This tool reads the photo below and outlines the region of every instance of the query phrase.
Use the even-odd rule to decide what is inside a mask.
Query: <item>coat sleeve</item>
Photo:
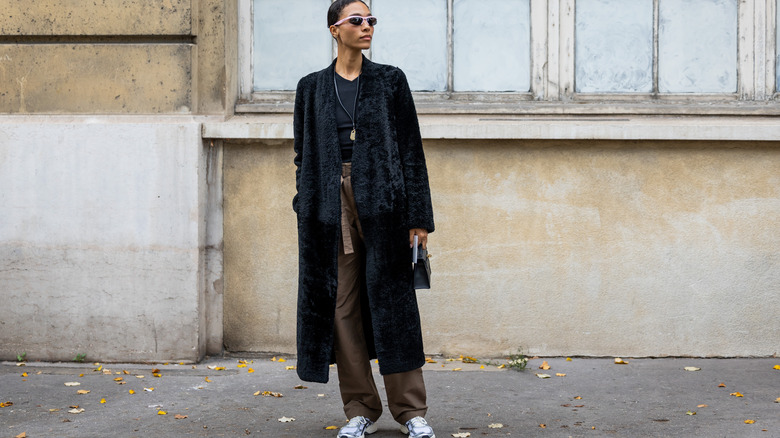
[[[402,164],[407,202],[407,221],[410,228],[421,228],[433,233],[435,228],[427,170],[418,120],[411,92],[405,74],[398,68],[394,89],[396,130],[400,158]]]
[[[301,79],[298,84],[295,97],[293,126],[294,130],[294,153],[295,151],[294,163],[296,167],[296,194],[293,199],[292,204],[293,210],[298,214],[298,203],[300,186],[301,168],[303,157],[304,128],[305,98],[304,79]]]

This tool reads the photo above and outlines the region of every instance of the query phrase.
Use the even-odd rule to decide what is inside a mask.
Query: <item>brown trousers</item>
[[[342,167],[341,199],[342,207],[342,236],[339,247],[337,305],[335,315],[335,352],[340,390],[346,417],[364,416],[375,422],[382,414],[382,402],[374,380],[363,329],[361,310],[361,288],[364,277],[365,251],[361,226],[357,214],[351,182],[351,163],[345,163]],[[425,416],[427,411],[425,386],[421,368],[407,372],[383,375],[389,409],[395,420],[402,424],[417,416]]]

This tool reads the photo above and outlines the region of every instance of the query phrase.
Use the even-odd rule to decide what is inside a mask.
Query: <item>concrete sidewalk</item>
[[[780,359],[624,359],[630,363],[618,366],[613,359],[553,358],[531,360],[525,372],[436,358],[424,368],[429,394],[429,419],[439,438],[455,436],[488,437],[780,437],[780,370],[774,370]],[[344,424],[334,368],[328,385],[301,382],[289,367],[296,363],[291,358],[284,362],[265,357],[246,358],[246,367],[236,358],[211,358],[197,365],[181,364],[158,365],[104,364],[98,372],[95,364],[57,363],[0,364],[0,402],[12,405],[0,408],[0,438],[15,437],[25,432],[27,437],[238,437],[247,436],[278,437],[335,437],[336,431],[324,428]],[[387,411],[379,421],[379,430],[372,438],[403,437]],[[261,396],[265,391],[281,393],[283,397]],[[552,368],[539,370],[544,359]],[[549,374],[552,378],[540,379],[537,373]],[[686,371],[684,367],[699,367],[700,371]],[[153,369],[159,369],[159,377],[153,377]],[[82,413],[68,413],[73,409],[83,409]],[[79,386],[65,386],[69,382],[78,382]],[[295,421],[280,422],[285,417]]]

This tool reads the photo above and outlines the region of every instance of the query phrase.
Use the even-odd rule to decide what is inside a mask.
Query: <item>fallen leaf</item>
[[[583,398],[580,396],[575,396],[574,399],[579,400]]]
[[[248,369],[248,373],[254,373],[255,371],[254,369],[250,368]]]
[[[207,366],[208,369],[219,371],[227,369],[223,366]]]
[[[278,362],[286,362],[286,359],[282,358],[280,358],[279,357]]]
[[[237,365],[237,368],[245,368],[249,365],[245,364],[241,364]]]
[[[573,360],[569,357],[568,358],[567,356],[566,361],[570,361],[569,362]]]
[[[15,436],[15,438],[27,438],[26,432],[24,432],[20,434]]]
[[[738,392],[733,392],[735,393],[730,393],[731,396],[740,397],[744,397],[744,395]]]
[[[152,370],[152,373],[158,373],[162,372],[158,369],[156,368]]]
[[[49,412],[58,412],[62,409],[56,408],[54,409],[49,409]]]
[[[720,387],[725,388],[726,386],[726,384],[725,383],[721,383],[717,386]]]
[[[69,410],[68,413],[75,414],[79,414],[84,412],[86,410],[83,408],[76,408]]]
[[[437,363],[437,361],[431,358],[426,358],[426,363]]]
[[[255,391],[257,392],[253,393],[253,396],[257,396],[261,395],[262,392],[260,391]]]
[[[756,420],[748,419],[743,422],[746,424],[754,424]]]
[[[498,366],[499,369],[503,369],[506,368],[506,364],[500,364],[502,365]]]
[[[699,371],[702,369],[698,367],[694,367],[688,366],[690,367],[684,367],[684,370],[687,371]]]
[[[135,394],[135,391],[133,390],[129,390],[129,394]]]
[[[328,426],[324,427],[324,430],[336,430],[340,428],[338,426],[330,425],[332,426]]]
[[[778,370],[780,370],[780,365],[775,365],[773,368],[773,369]]]
[[[136,375],[135,377],[139,379],[142,379],[146,377],[143,375]]]
[[[78,389],[77,394],[81,395],[85,395],[90,393],[92,391],[88,390],[79,390]]]
[[[81,406],[77,405],[70,405],[69,408],[76,409],[77,409]]]
[[[556,373],[556,376],[559,377],[566,377],[566,374],[564,373]]]
[[[97,368],[93,370],[96,371],[101,371],[103,366],[98,363],[97,363],[94,365],[98,367]]]
[[[573,407],[577,408],[581,408],[585,406],[586,405],[576,405]]]
[[[151,392],[155,390],[155,388],[153,387],[149,387],[151,388],[144,388],[144,391],[149,392]]]
[[[263,397],[275,397],[279,398],[283,397],[283,394],[277,392],[267,391],[263,391],[262,394]]]
[[[615,364],[627,364],[630,362],[626,361],[622,360],[624,359],[617,357],[619,358],[615,358],[614,361]]]
[[[126,370],[123,370],[123,374],[128,375],[130,374],[130,372]]]
[[[103,397],[100,401],[101,404],[105,404],[106,403],[106,399],[104,398]]]
[[[204,378],[205,382],[209,383],[213,382],[207,377]]]
[[[106,375],[110,375],[112,374],[111,370],[110,370],[107,369],[102,371],[102,374]]]
[[[13,404],[13,403],[9,401],[7,402],[0,402],[0,408],[3,408],[12,406]]]
[[[452,433],[451,436],[457,438],[466,438],[471,436],[471,433],[469,432],[463,432],[459,433]]]
[[[551,368],[547,361],[543,361],[542,365],[539,366],[539,369],[546,370],[552,369]]]
[[[28,377],[28,374],[25,372],[20,376],[24,377]]]
[[[299,390],[307,389],[309,388],[303,385],[298,385],[293,388]]]
[[[153,373],[153,377],[159,378],[163,376],[159,373]]]
[[[775,403],[780,403],[780,398],[777,398],[775,401]]]
[[[177,420],[187,419],[189,417],[186,415],[177,414],[173,417]]]
[[[296,366],[286,366],[286,368],[285,366],[286,370],[295,370],[296,368]]]
[[[295,419],[294,418],[282,417],[278,419],[279,422],[286,423],[295,421]]]
[[[504,427],[503,424],[499,423],[494,423],[487,426],[490,428],[494,428],[494,429],[498,428],[502,428]]]
[[[696,408],[705,408],[709,406],[706,404],[701,404],[696,406],[698,407]]]
[[[484,365],[480,365],[480,369],[484,369],[486,367]]]
[[[64,385],[70,387],[79,386],[82,384],[78,382],[66,382]]]
[[[543,379],[547,379],[552,377],[548,374],[537,373],[535,374],[538,378]]]
[[[158,413],[158,415],[167,415],[167,412],[162,410],[159,410]]]
[[[119,377],[112,379],[117,382],[119,382],[123,381],[123,378],[122,377]]]
[[[461,368],[456,368],[452,369],[452,371],[460,371],[463,369]]]
[[[546,427],[546,424],[539,424],[539,427],[543,429],[546,429],[547,425]]]
[[[695,411],[690,411],[690,410],[686,412],[686,415],[692,416],[697,414],[696,413]]]

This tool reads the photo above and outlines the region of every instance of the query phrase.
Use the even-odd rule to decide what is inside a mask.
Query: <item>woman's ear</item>
[[[338,27],[336,26],[330,26],[330,30],[329,28],[331,34],[334,39],[334,40],[338,41],[337,34],[338,36]]]

